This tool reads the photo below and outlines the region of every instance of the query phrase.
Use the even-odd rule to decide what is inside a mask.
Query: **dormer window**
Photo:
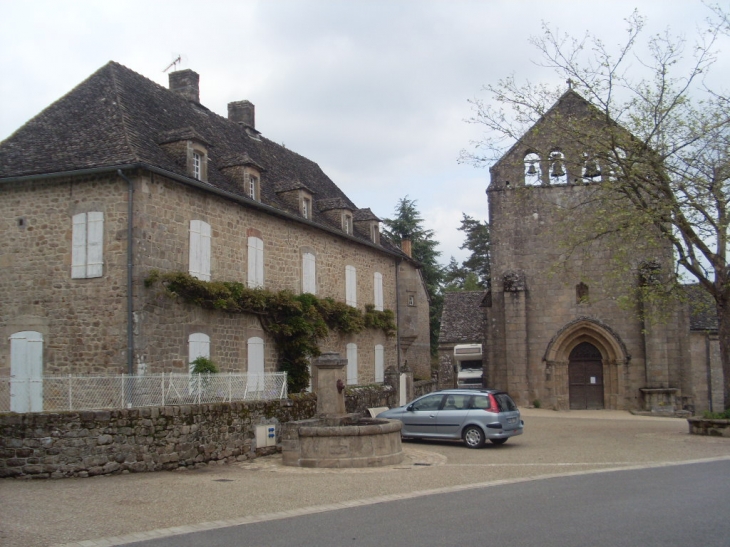
[[[379,227],[377,223],[373,223],[372,225],[371,223],[371,240],[375,243],[379,243]]]
[[[301,210],[303,218],[310,219],[311,217],[311,199],[307,198],[303,198],[302,201],[302,210]]]
[[[261,179],[261,174],[264,168],[252,159],[245,153],[235,154],[221,158],[218,162],[218,168],[223,174],[234,182],[238,192],[251,199],[257,201],[261,201],[260,185]]]
[[[261,201],[260,192],[260,178],[257,171],[249,165],[244,168],[244,176],[245,182],[244,189],[246,196],[255,201]]]
[[[186,175],[197,180],[206,182],[208,178],[208,154],[207,149],[209,145],[205,139],[191,127],[184,127],[163,132],[160,136],[158,143],[184,170]]]

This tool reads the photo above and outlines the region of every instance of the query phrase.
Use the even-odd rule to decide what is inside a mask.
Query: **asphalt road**
[[[403,464],[379,469],[349,470],[317,470],[282,467],[280,455],[233,465],[213,465],[201,470],[119,475],[83,479],[39,480],[0,479],[0,544],[4,547],[41,547],[64,544],[75,547],[100,547],[182,535],[199,531],[276,521],[317,514],[330,523],[329,515],[344,509],[368,506],[391,506],[389,502],[422,499],[469,490],[513,484],[519,489],[531,482],[567,475],[574,476],[613,469],[657,468],[697,460],[730,460],[730,439],[689,436],[687,420],[636,416],[616,411],[557,411],[524,409],[525,433],[500,447],[488,444],[481,450],[470,450],[457,443],[441,442],[404,443],[407,459]],[[514,511],[520,524],[533,517],[520,509],[528,500],[521,498]],[[690,541],[685,547],[703,544]],[[696,514],[688,505],[687,514]]]
[[[294,545],[328,547],[348,545],[355,547],[443,547],[452,545],[570,547],[685,547],[689,546],[726,547],[730,544],[730,517],[727,512],[730,499],[730,461],[722,461],[554,478],[421,497],[267,522],[230,527],[136,543],[134,547],[287,547]]]

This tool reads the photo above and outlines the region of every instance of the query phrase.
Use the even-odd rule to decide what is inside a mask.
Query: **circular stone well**
[[[401,434],[402,422],[394,420],[362,418],[357,415],[346,415],[341,417],[304,420],[285,424],[282,434],[282,449],[284,465],[305,467],[346,468],[386,466],[401,463],[404,457],[401,442]]]

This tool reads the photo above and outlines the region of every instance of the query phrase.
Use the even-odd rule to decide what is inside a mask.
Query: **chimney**
[[[239,101],[228,103],[228,119],[231,121],[248,126],[255,129],[255,107],[249,100],[242,100],[244,101]]]
[[[410,239],[403,239],[401,242],[401,250],[410,258],[412,258],[412,243]]]
[[[169,74],[169,89],[181,95],[188,100],[196,103],[200,103],[199,92],[199,74],[189,69],[176,71]]]

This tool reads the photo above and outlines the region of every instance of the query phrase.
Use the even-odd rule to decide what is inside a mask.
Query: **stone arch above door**
[[[575,346],[582,342],[589,342],[597,347],[605,361],[617,364],[628,364],[630,356],[624,344],[616,333],[611,328],[599,321],[591,318],[580,318],[565,325],[549,342],[543,359],[547,362],[567,361],[570,353]]]
[[[570,409],[568,369],[571,351],[583,342],[590,343],[600,352],[603,368],[605,408],[621,409],[625,407],[626,395],[625,391],[627,367],[631,357],[620,337],[608,326],[598,320],[583,317],[572,321],[559,330],[548,344],[543,358],[546,368],[546,384],[550,391],[553,406],[558,409]]]

